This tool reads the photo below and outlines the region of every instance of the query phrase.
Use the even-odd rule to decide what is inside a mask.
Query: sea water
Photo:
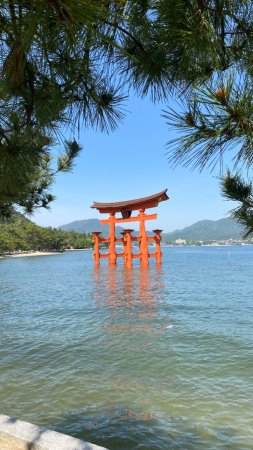
[[[136,266],[129,270],[120,264],[112,268],[107,268],[105,260],[100,268],[94,270],[91,251],[65,253],[60,255],[0,260],[0,413],[8,415],[84,439],[113,450],[203,449],[253,449],[253,247],[215,247],[163,248],[163,265],[158,269],[152,261],[148,269]]]

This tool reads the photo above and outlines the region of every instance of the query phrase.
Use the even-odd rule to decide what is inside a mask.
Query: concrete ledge
[[[0,415],[0,449],[5,450],[108,450],[102,447],[57,432],[51,431],[45,428],[41,428],[30,423],[21,421],[4,415]]]

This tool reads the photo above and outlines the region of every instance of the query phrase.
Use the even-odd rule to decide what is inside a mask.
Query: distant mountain
[[[109,236],[109,225],[107,225],[101,224],[99,219],[88,219],[86,220],[82,220],[71,222],[71,223],[59,226],[58,228],[64,231],[75,231],[84,233],[89,234],[93,232],[94,231],[100,231],[102,232],[102,236],[105,237]],[[116,226],[115,228],[117,237],[122,237],[121,233],[124,229],[124,228],[120,226]],[[136,236],[139,235],[139,231],[134,231],[132,236]],[[149,231],[147,231],[147,235],[151,236],[153,233]]]
[[[184,239],[188,241],[204,241],[219,240],[238,239],[242,238],[241,234],[242,230],[235,220],[229,218],[225,218],[216,221],[206,220],[199,221],[181,230],[176,230],[170,233],[163,233],[163,242],[171,243],[177,239]],[[74,231],[89,234],[95,231],[101,231],[104,237],[109,235],[109,225],[102,225],[99,219],[89,219],[76,221],[61,226],[58,228],[64,231]],[[120,226],[116,226],[116,236],[121,237],[121,232],[125,229]],[[147,232],[148,235],[153,235],[153,232]],[[133,235],[138,235],[138,232],[134,231]]]
[[[109,234],[109,225],[107,225],[101,224],[99,219],[89,219],[85,220],[81,220],[72,222],[61,226],[58,228],[64,231],[75,231],[84,233],[89,234],[93,232],[94,231],[101,231],[103,236],[108,236]],[[116,226],[116,235],[120,237],[120,234],[123,230],[123,228],[119,226]]]
[[[206,220],[198,221],[192,225],[180,230],[176,230],[173,232],[163,234],[163,241],[167,243],[171,243],[177,239],[183,239],[189,241],[206,241],[219,240],[238,239],[242,239],[242,228],[238,225],[236,221],[230,218],[224,218],[216,221]]]

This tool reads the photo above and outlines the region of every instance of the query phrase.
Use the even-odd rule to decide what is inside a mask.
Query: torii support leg
[[[126,234],[125,230],[122,232],[121,233],[123,241],[123,245],[124,261],[125,266],[127,262],[127,253],[126,249],[127,241]]]
[[[115,213],[110,213],[109,223],[110,225],[110,231],[109,240],[110,238],[109,245],[109,265],[116,265],[116,261],[115,242]]]
[[[125,236],[124,236],[126,244],[125,247],[125,263],[126,267],[132,267],[132,238],[131,234],[133,230],[131,229],[126,229],[125,232]]]
[[[100,240],[100,236],[101,232],[93,232],[94,251],[94,253],[93,254],[95,266],[99,266],[100,262],[99,244]]]
[[[154,241],[155,239],[156,247],[156,261],[157,265],[160,265],[162,261],[162,256],[161,245],[161,234],[162,230],[156,229],[152,231],[155,233]]]
[[[140,262],[142,267],[147,267],[149,263],[148,258],[148,241],[145,226],[145,211],[144,209],[140,209],[139,219],[140,221]]]

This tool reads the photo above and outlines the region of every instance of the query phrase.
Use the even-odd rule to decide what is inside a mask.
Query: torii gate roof
[[[167,189],[166,189],[158,193],[147,197],[129,200],[124,201],[120,202],[107,203],[93,202],[92,208],[98,209],[100,213],[106,213],[127,211],[131,211],[135,210],[142,209],[152,208],[157,206],[159,202],[164,201],[170,199],[167,195]]]

